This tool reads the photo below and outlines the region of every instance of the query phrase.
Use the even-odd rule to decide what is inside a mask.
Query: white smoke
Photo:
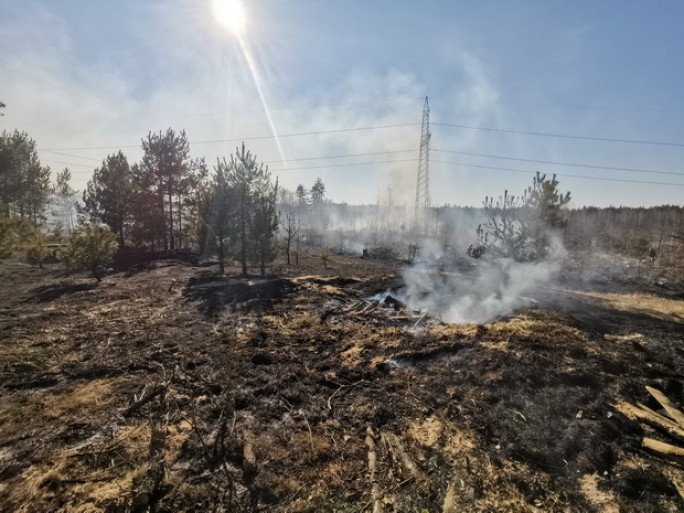
[[[471,322],[487,322],[508,313],[530,300],[522,296],[549,282],[560,268],[566,253],[562,244],[558,238],[553,238],[549,256],[546,260],[534,262],[518,262],[510,258],[473,260],[473,267],[469,270],[450,270],[444,251],[435,242],[427,242],[421,248],[419,256],[414,264],[404,269],[402,275],[406,288],[406,301],[409,308],[425,310],[434,316],[448,323]]]

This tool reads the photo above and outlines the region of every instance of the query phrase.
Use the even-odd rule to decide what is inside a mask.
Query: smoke
[[[487,322],[511,312],[517,307],[531,300],[522,296],[549,282],[560,268],[566,253],[565,249],[558,238],[553,238],[550,255],[546,260],[535,262],[517,262],[511,258],[473,260],[471,269],[466,269],[461,265],[459,270],[452,270],[453,266],[449,265],[450,256],[438,245],[433,241],[427,241],[421,248],[419,256],[414,264],[404,269],[402,275],[406,288],[406,301],[410,308],[424,310],[446,322],[452,323],[465,322]]]

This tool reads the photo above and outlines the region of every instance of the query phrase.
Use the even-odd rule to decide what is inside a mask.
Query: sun
[[[212,0],[214,13],[216,19],[221,26],[234,35],[239,36],[243,33],[247,23],[246,12],[243,3],[239,0]]]

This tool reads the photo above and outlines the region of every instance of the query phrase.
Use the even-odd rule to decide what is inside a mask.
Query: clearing
[[[335,256],[326,270],[315,257],[304,258],[302,266],[267,278],[217,277],[214,271],[174,261],[157,261],[125,273],[109,274],[99,285],[84,275],[68,275],[58,266],[41,269],[10,261],[0,266],[0,512],[174,512],[178,511],[361,512],[671,512],[682,511],[684,487],[683,457],[642,447],[644,436],[682,447],[681,432],[665,426],[668,414],[645,386],[664,392],[677,409],[684,403],[684,299],[650,290],[577,290],[561,284],[528,293],[538,302],[522,304],[514,313],[487,324],[444,324],[393,304],[369,300],[376,293],[401,286],[398,262]],[[637,420],[640,404],[663,416],[659,421]]]

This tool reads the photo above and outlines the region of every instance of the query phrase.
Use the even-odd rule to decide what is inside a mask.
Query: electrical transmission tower
[[[427,236],[429,231],[429,216],[430,206],[429,183],[429,143],[431,136],[429,125],[429,108],[428,98],[426,96],[423,110],[421,134],[417,180],[414,225],[416,240],[423,236]]]

